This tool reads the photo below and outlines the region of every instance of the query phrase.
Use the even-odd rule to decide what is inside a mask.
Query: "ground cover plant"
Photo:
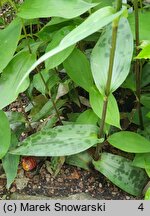
[[[88,170],[97,170],[124,191],[135,196],[140,196],[150,177],[150,87],[149,83],[150,77],[150,44],[149,27],[150,7],[148,1],[136,0],[131,1],[75,0],[52,0],[29,0],[21,1],[1,0],[0,35],[0,153],[0,159],[7,177],[7,189],[12,185],[17,173],[18,165],[21,160],[24,167],[27,171],[36,167],[36,157],[50,157],[50,168],[53,175],[57,175],[64,162]],[[19,101],[21,112],[12,111],[10,107],[14,101]],[[119,150],[115,154],[109,151],[110,145]],[[5,7],[9,9],[9,19],[4,11]],[[144,198],[149,200],[149,187]],[[25,99],[26,107],[22,106]]]

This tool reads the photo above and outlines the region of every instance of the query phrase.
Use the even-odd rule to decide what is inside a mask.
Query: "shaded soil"
[[[114,200],[118,200],[141,199],[141,197],[133,197],[119,189],[106,179],[103,175],[96,171],[92,173],[73,166],[64,165],[59,173],[55,179],[52,176],[46,169],[44,163],[37,174],[35,171],[29,172],[25,172],[21,167],[18,171],[18,175],[15,181],[9,191],[6,191],[5,186],[6,182],[6,178],[0,178],[0,199],[9,199],[11,194],[16,192],[23,195],[40,195],[50,197],[57,197],[57,196],[61,197],[84,192],[89,194],[93,197],[97,199]]]

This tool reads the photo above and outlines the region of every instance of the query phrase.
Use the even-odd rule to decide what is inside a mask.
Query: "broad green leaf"
[[[70,55],[74,48],[74,46],[75,45],[71,46],[55,55],[51,58],[45,61],[45,65],[47,70],[50,69],[51,69],[59,65],[60,64]],[[73,28],[72,26],[67,26],[57,31],[57,33],[53,36],[53,40],[49,43],[46,49],[46,53],[58,46],[60,42]]]
[[[86,170],[90,171],[90,165],[92,161],[92,158],[90,154],[86,151],[73,155],[66,157],[65,163],[69,164],[70,165],[76,166]]]
[[[84,54],[78,49],[76,48],[71,54],[65,61],[63,64],[64,64],[64,67],[67,73],[74,82],[83,88],[87,91],[89,92],[91,87],[94,85],[93,81],[92,72],[91,74],[90,64],[88,60]]]
[[[139,59],[150,59],[150,44],[148,45],[144,48],[143,49],[138,55],[136,58]]]
[[[135,75],[136,74],[132,72],[134,71],[130,72],[129,74],[121,86],[122,88],[126,88],[131,89],[134,93],[136,90]]]
[[[5,114],[1,109],[0,112],[0,159],[2,159],[4,157],[8,150],[10,145],[11,136],[11,132],[8,119]]]
[[[119,22],[118,30],[117,35],[116,47],[114,61],[112,76],[110,91],[112,92],[116,90],[123,82],[126,78],[129,72],[133,51],[133,39],[129,24],[126,18],[121,18]],[[104,32],[97,43],[92,52],[91,59],[91,67],[94,80],[97,87],[101,94],[105,95],[106,85],[108,77],[109,62],[112,38],[112,26],[110,25],[108,26],[107,26]]]
[[[1,97],[0,104],[0,109],[2,109],[6,106],[13,102],[17,98],[19,93],[25,91],[29,85],[29,80],[28,78],[23,81],[20,86],[20,82],[25,73],[27,69],[28,68],[32,65],[35,60],[35,55],[31,54],[30,54],[27,52],[21,52],[21,53],[14,57],[10,63],[8,64],[0,78],[0,99]]]
[[[149,109],[150,109],[150,94],[142,94],[141,97],[141,101],[140,101],[143,105]]]
[[[43,78],[45,82],[45,84],[48,80],[50,76],[47,70],[46,69],[41,71],[40,72],[40,73],[34,75],[33,80],[33,86],[40,92],[44,95],[46,94],[46,88],[44,83],[42,79],[43,76]],[[42,75],[42,77],[40,76]],[[41,75],[40,74],[41,72]]]
[[[139,153],[141,154],[136,154],[135,156],[132,164],[134,165],[132,166],[136,166],[141,168],[145,168],[149,166],[150,169],[150,153]]]
[[[141,10],[143,11],[139,11],[139,26],[140,32],[139,37],[140,35],[140,40],[150,40],[149,28],[150,12],[149,10],[144,10],[146,11]],[[132,31],[132,32],[134,36],[134,40],[135,38],[135,16],[134,12],[131,14],[129,14],[128,18]]]
[[[0,73],[4,69],[13,57],[14,54],[17,47],[18,42],[21,34],[21,30],[22,26],[20,19],[16,18],[18,19],[13,20],[4,30],[0,30]]]
[[[142,136],[136,133],[127,131],[123,131],[115,133],[107,138],[108,142],[115,147],[121,150],[132,153],[146,153],[150,152],[150,141],[149,141]]]
[[[92,124],[96,125],[98,121],[98,116],[92,111],[94,110],[89,109],[80,114],[76,121],[76,123],[83,124]]]
[[[72,19],[68,19],[57,17],[53,17],[37,34],[40,39],[44,41],[48,41],[52,40],[53,34],[54,34],[62,28],[66,26],[73,26],[75,27],[82,23],[83,19],[84,18],[79,17]]]
[[[114,14],[114,9],[111,7],[105,7],[97,11],[90,16],[81,24],[73,30],[67,35],[64,38],[57,47],[46,53],[37,60],[26,72],[22,78],[22,80],[20,84],[21,85],[22,83],[30,73],[33,70],[40,64],[44,61],[58,53],[73,45],[81,40],[94,33],[109,23],[114,19],[122,14],[126,9],[127,8],[124,8],[120,11]]]
[[[142,108],[141,106],[143,121],[144,125],[149,124],[150,123],[149,119],[147,115],[149,111],[149,109],[143,106]],[[133,117],[133,114],[130,113],[129,117],[130,115],[130,119],[132,119],[132,123],[134,123],[138,125],[140,125],[138,113],[138,110],[136,110]]]
[[[41,18],[48,17],[59,17],[68,18],[68,19],[76,17],[82,14],[91,8],[97,5],[98,4],[92,4],[88,3],[83,0],[57,0],[57,3],[56,0],[42,0],[42,3],[41,0],[32,0],[32,2],[31,4],[31,0],[26,0],[20,8],[18,15],[19,16],[25,19]]]
[[[70,125],[58,126],[52,129],[49,129],[43,130],[32,135],[26,139],[22,142],[20,147],[10,152],[13,154],[22,155],[44,156],[65,156],[79,153],[80,152],[84,151],[89,148],[95,144],[99,141],[97,137],[98,128],[96,126],[92,125],[81,125],[77,124],[79,125]]]
[[[150,200],[150,187],[149,187],[146,192],[145,195],[144,200]]]
[[[138,129],[137,132],[138,133],[150,141],[150,122],[146,124],[144,124],[144,130]]]
[[[118,106],[116,100],[112,94],[110,94],[108,98],[108,103],[107,107],[106,118],[105,123],[107,123],[109,124],[117,127],[120,128],[120,116]],[[99,91],[94,88],[91,88],[90,95],[90,103],[93,110],[100,119],[102,119],[102,114],[103,108],[104,98],[100,93]]]
[[[19,138],[21,134],[25,129],[25,126],[26,120],[23,114],[24,113],[19,112],[9,111],[10,112],[5,112],[6,115],[9,121],[11,130],[13,130],[16,136]]]
[[[93,163],[96,169],[109,179],[112,182],[120,188],[127,192],[127,193],[131,194],[135,196],[138,196],[142,194],[142,191],[148,180],[148,178],[144,170],[136,167],[132,166],[132,161],[129,160],[121,156],[115,155],[108,153],[102,153],[101,155],[101,159],[98,161],[93,161]]]
[[[19,158],[21,157],[17,155],[13,155],[8,153],[4,156],[6,157],[3,157],[2,161],[3,167],[5,171],[7,179],[7,189],[9,189],[15,178],[16,177],[19,163]],[[12,133],[11,140],[11,146],[9,147],[13,148],[11,147],[16,147],[18,143],[18,141],[15,135],[15,134]]]
[[[150,62],[147,63],[147,64],[143,66],[141,80],[141,87],[143,87],[149,84],[150,80]]]

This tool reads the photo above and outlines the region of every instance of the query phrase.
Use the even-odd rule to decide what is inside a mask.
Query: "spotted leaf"
[[[70,125],[58,126],[52,129],[46,129],[36,133],[32,135],[26,139],[21,143],[20,142],[20,147],[17,148],[11,151],[10,153],[18,155],[23,155],[42,156],[64,156],[69,155],[76,154],[85,150],[89,148],[98,142],[102,142],[102,139],[99,140],[97,137],[98,129],[96,126],[92,125],[82,125],[78,124],[76,125]]]

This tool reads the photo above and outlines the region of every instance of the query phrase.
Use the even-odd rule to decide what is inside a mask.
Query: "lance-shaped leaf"
[[[140,31],[139,38],[140,36],[140,41],[145,40],[150,40],[149,28],[150,12],[149,10],[139,10],[139,27]],[[129,22],[134,36],[134,40],[136,38],[135,33],[136,35],[135,26],[135,15],[134,10],[132,14],[131,12],[128,17]]]
[[[82,14],[91,8],[97,5],[96,3],[89,3],[83,0],[56,0],[42,0],[42,3],[41,0],[26,0],[22,6],[21,5],[20,11],[17,15],[21,17],[27,19],[50,17],[59,17],[68,18],[68,19],[76,17]]]
[[[36,133],[32,135],[26,139],[22,142],[20,147],[10,152],[10,153],[20,155],[45,156],[64,156],[69,155],[76,154],[85,150],[89,148],[98,142],[102,142],[102,139],[99,140],[97,137],[98,128],[96,126],[92,125],[82,125],[78,124],[76,125],[70,125],[58,126],[52,129],[46,129]]]
[[[51,69],[59,65],[60,64],[70,55],[74,48],[74,44],[73,46],[71,46],[66,49],[55,55],[51,58],[46,60],[45,63],[45,65],[47,70]],[[67,26],[63,28],[58,31],[57,32],[54,36],[52,41],[49,43],[46,49],[46,53],[54,48],[59,45],[60,41],[74,28],[71,26]]]
[[[102,153],[101,155],[101,159],[98,161],[93,161],[93,163],[96,169],[109,179],[109,180],[122,189],[130,194],[137,196],[138,196],[142,194],[142,191],[148,180],[148,178],[144,170],[136,167],[132,166],[132,161],[129,160],[121,156],[115,155],[108,153]]]
[[[113,135],[109,136],[108,141],[110,144],[119,149],[127,152],[134,153],[146,153],[150,152],[150,141],[149,141],[142,136],[136,133],[127,131],[123,131],[115,133]]]
[[[119,22],[119,26],[118,28],[116,45],[114,61],[110,91],[112,92],[116,90],[124,81],[128,75],[132,58],[133,50],[133,39],[129,24],[126,18],[121,18]],[[94,79],[95,82],[98,89],[101,93],[101,94],[105,95],[105,92],[108,75],[109,64],[110,54],[112,39],[112,26],[110,25],[108,26],[107,26],[103,34],[100,38],[93,50],[92,52],[91,59],[91,67]]]
[[[86,151],[73,155],[66,157],[65,163],[69,164],[70,165],[76,166],[84,169],[90,171],[90,167],[92,160],[92,156],[87,152],[89,151]]]
[[[74,82],[83,88],[87,91],[89,92],[91,87],[94,85],[93,79],[91,71],[90,64],[88,60],[84,54],[79,50],[76,48],[71,54],[65,61],[64,63],[64,67],[67,73]]]
[[[107,123],[109,124],[117,127],[120,128],[120,116],[118,106],[116,100],[112,94],[110,94],[108,98],[108,104],[107,108],[106,117],[105,123]],[[103,95],[96,89],[95,88],[91,88],[90,93],[90,103],[93,110],[100,119],[102,119],[102,115],[104,99]]]
[[[9,188],[13,182],[17,174],[18,167],[19,163],[19,160],[20,156],[16,155],[14,155],[7,153],[3,159],[2,158],[2,163],[6,174],[7,180],[7,186],[8,190]],[[9,147],[16,147],[18,143],[18,141],[15,135],[15,134],[12,133],[11,140],[11,146]]]
[[[18,18],[14,20],[9,24],[10,25],[3,30],[0,30],[0,73],[4,69],[12,58],[14,54],[17,47],[18,42],[21,34],[21,30],[22,26],[20,19],[18,19]]]
[[[114,19],[120,15],[124,12],[126,8],[124,8],[120,11],[114,14],[114,9],[111,7],[105,7],[101,9],[100,9],[87,18],[85,21],[73,30],[66,36],[64,38],[57,47],[46,53],[37,60],[26,72],[22,78],[20,85],[22,84],[22,83],[25,79],[30,73],[33,70],[41,63],[49,58],[50,58],[56,54],[76,43],[90,35],[94,33],[109,23]]]
[[[35,60],[35,55],[31,54],[30,54],[27,52],[21,52],[21,53],[15,56],[5,69],[1,77],[0,78],[0,99],[1,97],[0,104],[0,109],[2,109],[6,106],[10,104],[12,102],[17,98],[19,93],[25,91],[29,85],[29,78],[25,79],[21,85],[19,85],[22,78],[27,69],[28,68],[32,65]]]
[[[138,55],[136,58],[139,59],[150,59],[150,44],[147,45],[147,46],[143,48],[143,49]]]
[[[0,159],[2,159],[4,157],[8,150],[10,145],[11,133],[11,132],[8,119],[5,114],[1,109],[0,112]]]

